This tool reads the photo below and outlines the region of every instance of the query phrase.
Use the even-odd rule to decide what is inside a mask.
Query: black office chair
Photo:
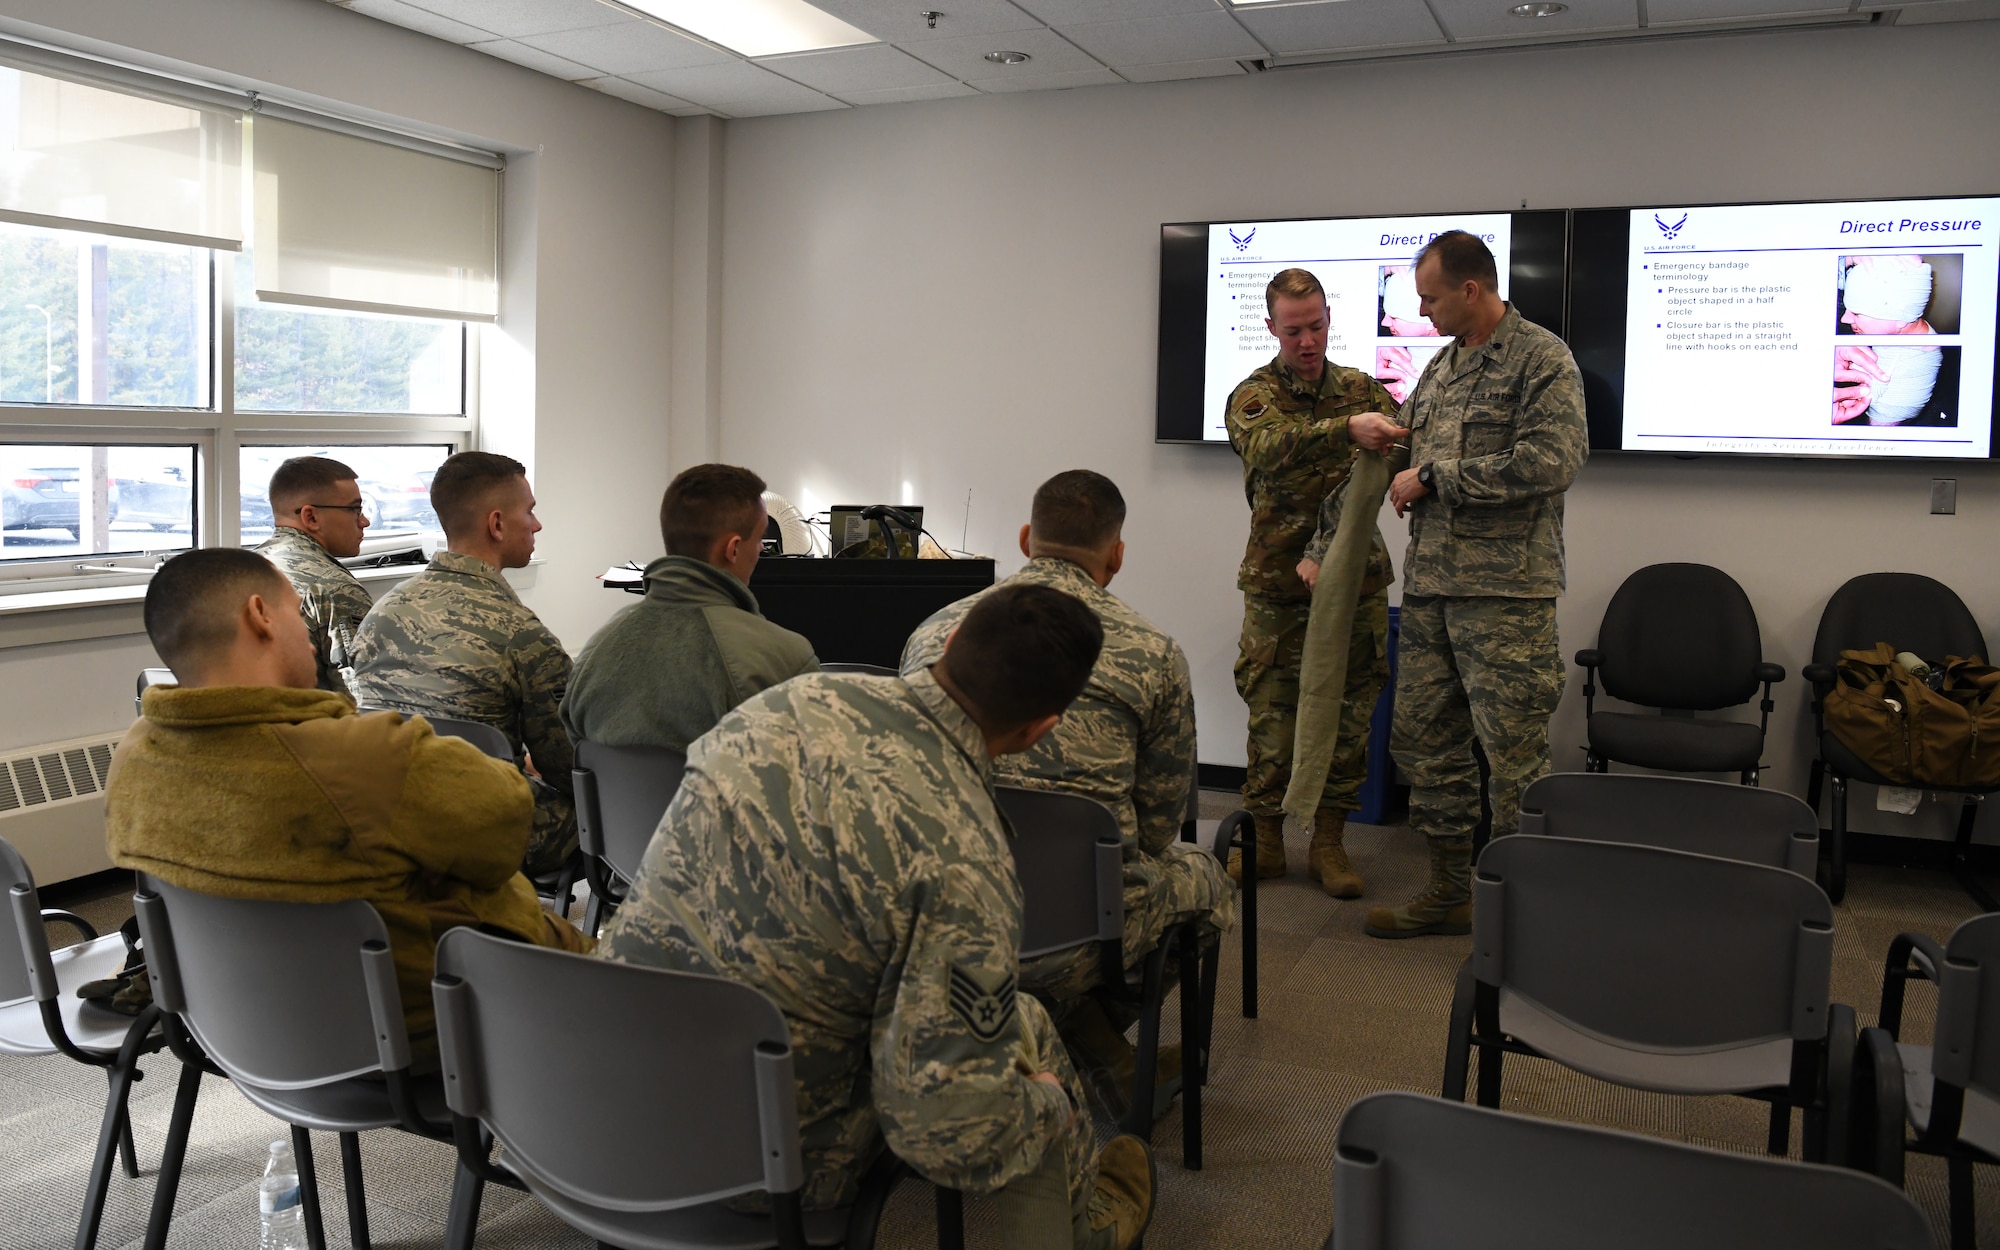
[[[1596,647],[1577,652],[1575,661],[1585,669],[1588,771],[1605,772],[1612,761],[1669,772],[1738,773],[1743,784],[1757,784],[1766,729],[1772,708],[1771,687],[1786,677],[1783,667],[1763,661],[1758,620],[1741,585],[1721,570],[1700,564],[1672,563],[1643,567],[1625,580],[1606,609]],[[1763,689],[1758,724],[1695,717],[1694,713],[1735,707],[1751,700],[1761,682]],[[1658,715],[1594,711],[1594,700],[1600,675],[1607,696],[1660,710]]]
[[[1827,728],[1823,704],[1835,685],[1835,666],[1844,650],[1869,649],[1884,641],[1936,663],[1948,656],[1985,658],[1986,643],[1977,622],[1955,591],[1931,578],[1916,574],[1884,572],[1851,578],[1833,594],[1821,616],[1810,664],[1802,672],[1813,688],[1812,708],[1817,753],[1811,766],[1807,800],[1817,812],[1823,785],[1830,782],[1831,798],[1826,889],[1835,903],[1844,898],[1847,870],[1848,783],[1891,784],[1859,760]],[[2000,909],[2000,903],[1971,876],[1968,853],[1981,799],[1994,791],[1941,786],[1924,787],[1965,795],[1952,853],[1951,868],[1963,888],[1985,911]]]

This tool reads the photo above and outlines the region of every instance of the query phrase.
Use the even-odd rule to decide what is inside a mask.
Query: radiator
[[[106,851],[103,794],[113,750],[122,733],[47,744],[0,753],[0,838],[6,839],[27,861],[39,886],[110,869],[112,865]]]

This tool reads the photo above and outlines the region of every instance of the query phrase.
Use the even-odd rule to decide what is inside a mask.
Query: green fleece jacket
[[[346,696],[305,688],[153,686],[144,693],[143,710],[114,753],[106,794],[107,840],[112,861],[183,889],[224,897],[320,903],[360,898],[374,905],[388,932],[412,1046],[420,1053],[433,1048],[435,1025],[430,987],[437,939],[458,924],[488,927],[539,945],[584,952],[595,943],[542,909],[530,883],[517,870],[529,838],[532,801],[526,781],[511,764],[491,759],[463,741],[435,736],[427,722],[387,711],[359,716]]]
[[[690,557],[665,556],[646,567],[646,598],[622,610],[591,639],[576,663],[560,713],[573,743],[586,740],[612,746],[657,746],[683,751],[734,707],[763,690],[820,667],[808,640],[763,618],[751,590],[729,572]]]

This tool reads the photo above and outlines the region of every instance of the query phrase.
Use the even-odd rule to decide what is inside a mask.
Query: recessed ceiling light
[[[1030,55],[1024,52],[1009,50],[1000,50],[986,53],[983,59],[1001,65],[1011,66],[1023,64],[1031,60]]]
[[[1533,2],[1514,5],[1507,10],[1511,15],[1522,18],[1543,18],[1553,16],[1567,10],[1569,6],[1556,0],[1533,0]]]
[[[731,0],[726,4],[711,0],[619,0],[624,5],[750,58],[879,42],[873,36],[801,0]]]

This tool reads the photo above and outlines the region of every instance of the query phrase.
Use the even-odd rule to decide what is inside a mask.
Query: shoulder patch
[[[996,1040],[1013,1020],[1017,1010],[1016,998],[1017,982],[1013,973],[1003,976],[997,985],[988,986],[986,977],[953,963],[949,969],[949,996],[951,1009],[978,1041],[989,1042]]]
[[[1251,400],[1242,407],[1242,414],[1249,417],[1255,417],[1260,415],[1265,411],[1266,405],[1260,400]]]

